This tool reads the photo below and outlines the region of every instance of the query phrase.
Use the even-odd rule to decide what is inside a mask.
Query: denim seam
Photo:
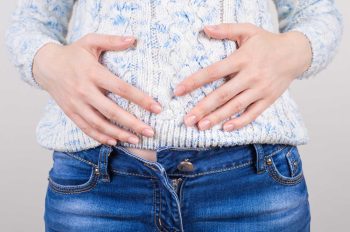
[[[295,157],[291,157],[293,147],[292,149],[290,149],[286,155],[289,165],[290,169],[291,169],[292,177],[294,177],[297,171],[297,170],[294,165],[295,161],[296,163],[297,161],[298,160],[293,158]]]
[[[101,181],[106,182],[110,182],[110,177],[108,171],[108,160],[109,156],[113,149],[110,146],[104,145],[103,144],[99,151],[98,169],[100,172]]]
[[[156,217],[157,219],[157,209],[156,194],[156,187],[155,180],[151,179],[151,180],[153,187],[153,199],[154,215],[154,224],[155,224],[158,231],[161,232],[161,231],[158,227]]]
[[[248,161],[248,162],[240,164],[240,165],[235,166],[228,168],[221,169],[205,172],[203,172],[195,174],[168,174],[168,175],[173,177],[178,176],[188,177],[191,178],[199,176],[207,175],[208,174],[212,174],[221,173],[223,172],[232,170],[245,167],[252,164],[254,162],[252,161]]]
[[[180,206],[182,207],[184,206],[183,201],[184,197],[183,196],[183,191],[184,193],[183,188],[183,187],[185,183],[185,181],[188,179],[184,178],[180,184],[179,193],[179,198]]]
[[[288,147],[290,145],[285,145],[287,144],[284,145],[280,148],[278,150],[274,151],[268,155],[264,156],[267,157],[271,157],[275,155]]]
[[[273,161],[271,165],[268,165],[267,169],[270,171],[268,172],[271,177],[279,183],[286,185],[294,185],[300,183],[303,178],[303,169],[298,175],[291,177],[284,177],[277,169],[274,162]],[[278,153],[274,153],[270,155],[265,157],[265,163],[266,161],[266,160],[276,154]],[[290,154],[291,150],[292,152],[293,146],[292,148],[291,146],[286,155]],[[289,161],[290,160],[286,161],[289,162]]]
[[[210,150],[213,148],[211,147],[201,147],[197,148],[187,147],[173,147],[169,146],[167,147],[162,148],[156,151],[158,151],[158,152],[166,150],[183,151],[205,151]]]
[[[96,168],[97,166],[98,168],[98,165],[92,162],[82,158],[69,152],[68,152],[63,153],[66,154],[72,157],[73,158],[83,162],[92,166]]]
[[[148,178],[152,179],[156,179],[156,177],[152,176],[139,174],[135,173],[124,172],[115,170],[116,169],[112,169],[111,171],[116,174],[119,174],[129,176],[135,176]]]
[[[271,167],[271,165],[268,169],[270,170],[269,175],[275,180],[279,183],[281,184],[288,185],[295,185],[301,182],[303,178],[303,172],[302,172],[296,176],[293,177],[293,179],[288,179],[288,177],[284,177],[279,174],[275,169],[275,167]]]
[[[161,214],[161,208],[160,203],[161,205],[160,199],[160,195],[158,198],[157,194],[159,187],[157,187],[157,181],[155,179],[151,179],[152,183],[154,187],[153,195],[154,205],[154,222],[156,227],[159,232],[165,232],[159,226],[159,221],[160,217],[158,216],[157,209],[159,210],[159,214]],[[159,196],[160,194],[160,189],[159,191]],[[159,201],[158,203],[158,199],[159,197]]]
[[[167,226],[166,226],[161,223],[162,207],[162,192],[160,188],[159,189],[159,210],[158,221],[157,221],[162,232],[168,232],[170,231]]]
[[[200,173],[194,175],[178,174],[169,174],[169,176],[176,176],[193,177],[200,176],[213,173],[227,171],[232,169],[239,168],[243,167],[252,163],[252,161],[249,161],[249,162],[236,166],[229,168],[221,169],[213,171],[206,172]],[[94,163],[68,152],[63,153],[66,154],[72,157],[73,158],[90,165],[96,168],[99,165],[94,164]],[[135,173],[121,172],[113,169],[111,170],[115,173],[121,173],[119,174],[138,176],[150,178],[155,178],[153,177]],[[193,149],[191,148],[182,148],[170,147],[166,147],[162,150],[166,149],[179,151],[184,150],[197,150],[198,148]],[[141,161],[148,164],[152,164],[155,162],[147,162],[147,160],[140,159],[129,152],[125,149],[121,147],[122,150],[136,158]],[[283,147],[277,150],[266,156],[264,157],[272,157],[272,156],[286,148],[289,145],[284,145]],[[210,150],[210,148],[203,148],[200,150]]]
[[[84,184],[75,186],[71,185],[72,186],[66,185],[68,186],[61,185],[57,183],[49,177],[48,176],[49,185],[53,191],[64,194],[76,194],[91,191],[97,185],[98,181],[98,175],[94,172],[96,171],[92,170],[92,173],[88,181],[85,183]]]

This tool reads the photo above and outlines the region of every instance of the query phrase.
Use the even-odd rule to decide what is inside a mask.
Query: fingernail
[[[185,124],[188,126],[193,126],[196,122],[196,116],[194,115],[189,115],[191,116],[187,116],[185,119]]]
[[[180,95],[184,94],[186,89],[185,88],[183,85],[180,85],[176,87],[174,93],[176,95]]]
[[[124,41],[129,42],[135,39],[135,38],[131,36],[127,36],[123,38]]]
[[[137,144],[139,141],[140,140],[136,137],[132,137],[134,136],[128,138],[128,140],[129,143]]]
[[[216,25],[208,25],[205,27],[209,30],[213,31],[218,29],[218,26]]]
[[[149,128],[145,129],[142,131],[143,136],[144,135],[145,136],[152,137],[154,135],[154,131],[151,129],[147,129]]]
[[[162,109],[162,107],[158,104],[152,104],[151,106],[151,110],[155,113],[160,113]]]
[[[117,142],[114,140],[108,140],[107,143],[112,146],[116,146]]]
[[[208,119],[204,119],[204,120],[199,122],[199,125],[198,125],[201,130],[204,130],[209,128],[210,127],[210,123],[211,123]]]
[[[232,131],[234,129],[234,125],[229,123],[227,124],[225,124],[223,128],[225,132],[226,131]]]

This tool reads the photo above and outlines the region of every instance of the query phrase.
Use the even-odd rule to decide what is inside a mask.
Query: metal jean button
[[[194,165],[187,159],[183,161],[177,166],[178,170],[186,172],[190,172],[194,170]]]

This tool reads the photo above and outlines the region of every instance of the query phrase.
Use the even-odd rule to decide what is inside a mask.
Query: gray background
[[[324,232],[335,231],[339,232],[348,231],[349,225],[350,189],[349,182],[350,170],[348,166],[350,161],[350,152],[347,146],[350,141],[350,111],[349,107],[350,91],[349,69],[350,65],[350,34],[349,30],[350,14],[346,9],[350,9],[350,1],[336,1],[344,16],[345,29],[341,47],[336,58],[331,65],[314,79],[299,81],[295,81],[292,85],[292,94],[299,105],[305,120],[311,139],[310,143],[299,147],[302,156],[305,174],[309,190],[312,215],[312,231]],[[1,37],[0,54],[1,74],[0,97],[1,114],[0,127],[0,143],[1,147],[0,162],[0,175],[1,179],[0,196],[0,225],[1,231],[11,232],[24,231],[44,231],[43,222],[44,201],[47,181],[47,175],[52,163],[50,152],[40,147],[35,141],[35,128],[42,113],[48,95],[44,92],[32,89],[28,85],[21,81],[18,74],[9,62],[3,44],[3,34],[9,23],[9,17],[15,6],[16,1],[0,1],[0,8],[3,12],[0,16],[0,33]]]

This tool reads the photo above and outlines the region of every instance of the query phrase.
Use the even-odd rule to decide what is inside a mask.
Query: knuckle
[[[141,105],[142,103],[147,110],[152,110],[152,105],[155,104],[154,101],[151,97],[148,96],[144,98],[141,98],[146,100],[142,100]]]
[[[107,42],[109,46],[113,46],[115,44],[119,42],[119,40],[116,40],[116,37],[111,35],[108,35],[106,39]]]
[[[227,91],[222,91],[220,92],[219,92],[217,97],[217,101],[222,104],[225,103],[231,99],[231,94]]]
[[[128,93],[130,93],[130,88],[128,87],[129,86],[122,83],[117,82],[114,86],[113,88],[115,92],[115,94],[117,94],[124,97],[124,96],[128,96]]]
[[[207,68],[206,72],[209,79],[210,80],[215,80],[218,74],[218,68],[214,66],[213,66],[209,68]]]
[[[94,119],[92,120],[90,120],[90,126],[95,129],[98,130],[102,129],[101,128],[101,125],[98,120]]]
[[[203,108],[202,104],[198,104],[200,105],[196,105],[198,106],[192,110],[192,114],[197,116],[199,118],[203,117],[206,113],[206,111],[204,107]]]
[[[242,100],[236,100],[236,101],[233,108],[235,112],[239,112],[242,111],[244,106],[242,102],[240,101]]]
[[[80,129],[85,133],[89,135],[92,135],[92,131],[90,127],[88,125],[84,124],[80,126]]]
[[[140,132],[146,127],[144,126],[148,126],[146,125],[145,125],[139,120],[135,117],[133,116],[130,120],[130,127],[133,131]]]
[[[243,125],[245,125],[243,120],[237,120],[235,123],[235,124],[237,128],[241,128],[245,126]]]
[[[105,138],[101,138],[100,141],[100,143],[104,144],[108,144],[108,140]]]
[[[256,73],[257,74],[252,74],[249,79],[250,79],[250,83],[253,84],[254,84],[260,81],[261,80],[261,76],[260,75]]]
[[[88,95],[88,91],[89,93],[88,89],[85,84],[80,84],[78,83],[76,88],[76,92],[78,95],[79,96],[83,98],[86,98]]]
[[[76,121],[76,117],[77,118],[75,114],[74,114],[72,110],[67,110],[69,109],[65,110],[64,111],[65,115],[71,119]]]
[[[214,124],[221,122],[223,120],[220,116],[219,114],[213,114],[209,116],[209,120]]]
[[[245,118],[244,123],[245,125],[250,123],[251,122],[255,119],[255,114],[253,113],[248,113]]]
[[[124,132],[122,132],[117,135],[118,138],[117,139],[121,141],[126,141],[124,142],[128,141],[129,136],[130,137],[128,133]]]
[[[117,113],[115,111],[111,110],[106,110],[105,115],[107,118],[115,120],[117,119]]]
[[[94,138],[98,141],[103,144],[107,144],[108,143],[108,139],[104,136],[96,133],[95,135],[94,133]]]

